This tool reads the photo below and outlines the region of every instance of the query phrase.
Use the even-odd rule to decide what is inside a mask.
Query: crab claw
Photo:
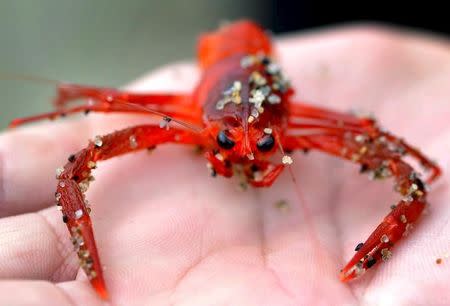
[[[425,207],[425,203],[421,199],[405,200],[401,201],[384,219],[381,223],[363,244],[359,243],[354,251],[358,251],[341,271],[339,276],[341,281],[346,282],[356,278],[362,275],[370,268],[380,262],[384,262],[390,259],[392,255],[391,249],[398,240],[407,235],[412,227],[412,223],[416,221]]]
[[[107,301],[108,295],[106,288],[100,260],[94,238],[93,230],[88,208],[85,204],[82,194],[77,183],[70,179],[60,178],[57,189],[56,198],[60,206],[63,213],[63,220],[66,224],[71,236],[72,243],[79,258],[81,268],[83,269],[92,285],[100,297]]]

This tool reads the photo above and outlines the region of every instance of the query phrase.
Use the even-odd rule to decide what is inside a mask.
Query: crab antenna
[[[307,226],[308,232],[312,242],[312,246],[314,247],[314,252],[322,258],[319,258],[325,262],[330,260],[331,254],[324,254],[324,248],[318,237],[314,226],[312,222],[312,215],[308,205],[298,182],[295,175],[291,165],[292,164],[292,160],[290,156],[286,155],[281,143],[280,138],[278,132],[274,130],[274,134],[276,139],[276,143],[278,144],[279,150],[283,157],[282,160],[283,164],[285,164],[288,169],[289,175],[294,186],[296,196],[300,203],[303,214],[305,225]]]
[[[29,75],[18,74],[0,73],[0,80],[24,81],[27,81],[37,83],[55,85],[61,84],[62,82],[55,80],[37,76]]]
[[[165,114],[154,110],[145,106],[137,104],[135,104],[125,101],[118,99],[114,99],[128,106],[137,110],[142,110],[149,113],[153,114],[157,116],[162,117],[165,122],[165,124],[167,124],[172,121],[184,127],[197,133],[200,133],[203,129],[199,127],[180,120],[176,119]]]
[[[247,153],[247,158],[251,160],[255,159],[250,145],[249,139],[248,126],[248,122],[245,122],[244,125],[244,146],[246,150],[245,151],[251,153]]]

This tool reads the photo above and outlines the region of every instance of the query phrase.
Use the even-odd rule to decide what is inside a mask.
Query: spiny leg
[[[301,103],[294,103],[290,106],[291,111],[288,123],[288,128],[290,132],[296,132],[306,136],[313,134],[329,136],[336,136],[338,139],[351,133],[357,134],[359,138],[364,137],[374,138],[379,137],[383,140],[389,143],[390,147],[396,147],[403,154],[408,154],[419,162],[426,170],[430,170],[431,174],[427,179],[427,183],[431,183],[440,176],[441,172],[440,168],[431,160],[425,156],[417,149],[408,144],[404,140],[393,135],[379,128],[374,118],[361,117],[351,114],[342,113],[327,109]],[[298,146],[300,145],[307,146],[311,145],[304,139],[298,138],[292,141]]]
[[[63,110],[40,114],[28,117],[20,118],[13,120],[8,127],[13,128],[17,127],[21,125],[43,120],[48,119],[52,120],[58,117],[63,117],[69,115],[83,112],[87,114],[91,112],[104,113],[125,113],[142,114],[149,115],[156,114],[146,109],[141,109],[130,104],[117,103],[113,102],[108,104],[86,105],[79,106]],[[164,117],[170,119],[175,118],[186,119],[180,113],[176,112],[168,112],[164,114]],[[195,122],[191,116],[186,120],[189,120]],[[162,116],[163,114],[157,114]]]
[[[54,100],[54,104],[57,110],[53,112],[22,118],[18,118],[11,122],[10,126],[15,127],[23,124],[46,119],[50,119],[80,112],[90,113],[91,111],[96,112],[116,112],[144,114],[153,113],[161,113],[191,122],[195,122],[199,121],[200,115],[200,110],[192,104],[192,100],[189,95],[175,94],[165,94],[161,93],[149,94],[134,93],[121,91],[111,88],[104,88],[62,83],[57,86],[57,94]],[[72,103],[81,100],[85,100],[82,105],[69,107]]]
[[[187,94],[154,93],[136,93],[118,90],[114,88],[100,87],[66,83],[60,83],[57,88],[57,94],[54,100],[54,105],[58,108],[64,107],[74,101],[82,99],[90,99],[99,101],[110,102],[114,101],[119,102],[125,102],[153,107],[173,105],[177,106],[192,106],[192,101],[191,96]]]
[[[372,127],[374,123],[374,119],[367,117],[358,117],[352,114],[343,113],[307,104],[303,103],[291,103],[289,112],[290,116],[290,123],[294,123],[295,119],[299,119],[303,122],[305,122],[305,119],[314,120],[319,123],[332,125],[338,128],[345,128],[349,129],[354,128],[365,128]]]
[[[80,260],[80,264],[98,294],[105,300],[108,296],[105,285],[101,266],[94,238],[91,221],[89,216],[90,210],[84,194],[93,178],[90,171],[95,168],[98,161],[106,160],[127,153],[148,148],[153,148],[159,144],[170,142],[186,144],[201,144],[199,135],[190,131],[172,128],[168,130],[152,125],[144,125],[125,129],[102,137],[97,136],[93,141],[89,143],[88,147],[69,157],[68,162],[65,167],[58,170],[58,181],[57,190],[55,194],[58,207],[62,210],[63,220],[67,225],[72,238],[73,244]]]
[[[364,243],[357,246],[355,255],[342,270],[340,275],[341,281],[348,281],[361,275],[369,268],[379,262],[388,260],[392,255],[391,249],[397,241],[406,236],[425,208],[427,191],[424,183],[414,169],[403,160],[404,155],[409,153],[434,171],[428,181],[432,181],[439,176],[440,170],[435,164],[416,150],[412,151],[409,145],[395,137],[379,130],[371,128],[367,133],[358,133],[346,131],[337,128],[331,131],[327,127],[315,135],[306,136],[286,136],[283,147],[288,150],[293,150],[300,146],[319,150],[361,164],[361,172],[366,172],[374,179],[382,179],[390,177],[394,177],[396,184],[395,188],[403,197],[372,233]]]
[[[436,163],[425,156],[417,149],[413,147],[407,143],[403,140],[397,137],[386,132],[382,132],[382,136],[386,137],[387,140],[394,143],[398,147],[405,151],[405,153],[413,157],[420,162],[420,163],[426,170],[430,170],[432,172],[429,176],[426,181],[427,183],[431,183],[435,181],[439,177],[440,177],[442,173],[440,168],[436,164]]]

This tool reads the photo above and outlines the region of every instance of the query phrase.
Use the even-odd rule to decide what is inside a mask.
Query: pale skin
[[[96,180],[88,192],[96,238],[112,305],[441,305],[450,304],[448,285],[450,278],[449,172],[450,158],[450,43],[443,38],[370,26],[356,26],[287,37],[277,40],[278,57],[297,92],[297,99],[344,111],[355,109],[373,113],[384,128],[406,139],[438,162],[444,175],[433,185],[429,195],[430,209],[408,238],[394,247],[392,260],[370,271],[362,278],[347,284],[341,283],[338,278],[339,270],[353,254],[356,244],[366,239],[399,196],[392,191],[392,181],[370,182],[366,175],[358,175],[358,166],[321,153],[295,153],[293,168],[305,200],[301,205],[287,171],[271,187],[239,191],[237,179],[211,178],[205,166],[206,161],[189,147],[161,146],[149,156],[145,151],[101,163],[94,173]],[[89,138],[149,120],[140,116],[95,115],[40,124],[4,132],[0,137],[0,249],[0,305],[103,305],[78,267],[66,227],[54,205],[55,169],[65,163],[69,155],[86,146]],[[196,84],[199,73],[193,64],[176,64],[159,70],[134,83],[130,88],[151,91],[189,91]],[[283,199],[288,204],[283,209],[274,204]],[[309,221],[305,221],[305,205],[309,210]]]

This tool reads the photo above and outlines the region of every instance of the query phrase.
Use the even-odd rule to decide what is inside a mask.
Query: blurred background
[[[259,22],[277,34],[345,23],[375,21],[411,27],[448,36],[450,27],[444,1],[408,2],[401,6],[401,1],[357,1],[352,1],[224,0],[167,0],[163,1],[149,0],[86,0],[70,1],[66,0],[14,1],[0,1],[0,73],[30,74],[60,80],[105,86],[120,86],[159,66],[175,61],[194,59],[196,40],[199,33],[216,28],[221,22],[247,17]],[[4,128],[14,118],[51,110],[52,88],[46,85],[4,80],[0,78],[0,129]]]

